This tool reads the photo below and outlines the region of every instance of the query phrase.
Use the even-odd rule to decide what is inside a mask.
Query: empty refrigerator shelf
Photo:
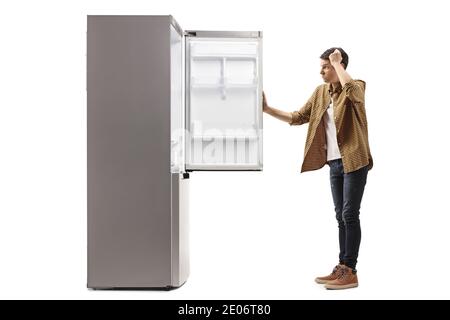
[[[255,82],[259,80],[257,78],[249,79],[245,82],[227,82],[226,78],[222,78],[215,81],[209,81],[201,82],[197,80],[193,80],[190,84],[190,88],[194,90],[220,90],[221,99],[224,100],[227,98],[227,91],[232,90],[255,90],[259,87]]]

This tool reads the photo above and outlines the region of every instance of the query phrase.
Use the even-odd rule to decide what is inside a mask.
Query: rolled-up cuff
[[[347,91],[352,88],[356,85],[357,85],[355,81],[356,80],[351,80],[345,84],[342,90],[345,91]]]
[[[300,123],[300,115],[298,111],[293,111],[295,112],[291,112],[292,118],[291,122],[289,122],[289,125],[295,125]]]
[[[352,79],[344,85],[343,90],[343,92],[348,99],[349,97],[350,101],[352,101],[355,106],[364,103],[365,82],[361,80],[354,80]]]

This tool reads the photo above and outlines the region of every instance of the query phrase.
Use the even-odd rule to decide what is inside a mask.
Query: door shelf
[[[191,77],[190,84],[191,88],[198,88],[219,89],[224,87],[227,88],[257,88],[258,84],[258,78],[254,77],[239,81],[225,77],[205,77],[201,78]]]
[[[236,55],[238,54],[229,55],[223,54],[225,55],[191,55],[192,60],[197,61],[221,60],[224,59],[229,60],[250,61],[256,61],[257,57],[254,55]]]
[[[232,84],[230,83],[221,85],[217,84],[203,83],[204,84],[198,83],[196,84],[192,84],[191,87],[193,89],[253,89],[257,88],[257,84],[237,84],[239,83]]]
[[[253,80],[252,78],[252,82],[246,83],[239,83],[227,82],[226,79],[220,79],[219,81],[211,82],[207,82],[203,83],[194,81],[191,82],[190,86],[192,90],[215,90],[220,92],[220,96],[222,100],[227,100],[227,94],[229,90],[251,90],[250,92],[257,90],[258,86],[255,81],[258,79]]]
[[[261,168],[260,164],[256,163],[191,163],[185,167],[188,169],[191,170],[261,170]]]
[[[194,140],[209,140],[213,139],[232,140],[236,139],[239,140],[255,140],[259,139],[259,136],[254,135],[250,136],[240,136],[236,135],[234,136],[221,136],[201,135],[195,135],[191,137]]]

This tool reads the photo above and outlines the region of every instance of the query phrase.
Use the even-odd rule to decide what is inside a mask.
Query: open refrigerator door
[[[249,32],[187,31],[185,39],[185,57],[186,67],[185,71],[186,137],[185,145],[186,171],[201,170],[262,170],[262,58],[262,39],[261,32]]]

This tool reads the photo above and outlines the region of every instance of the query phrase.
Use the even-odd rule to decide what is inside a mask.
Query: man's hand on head
[[[342,56],[339,50],[338,49],[334,49],[336,50],[331,54],[330,53],[329,59],[332,66],[338,65],[340,64],[342,60]]]

